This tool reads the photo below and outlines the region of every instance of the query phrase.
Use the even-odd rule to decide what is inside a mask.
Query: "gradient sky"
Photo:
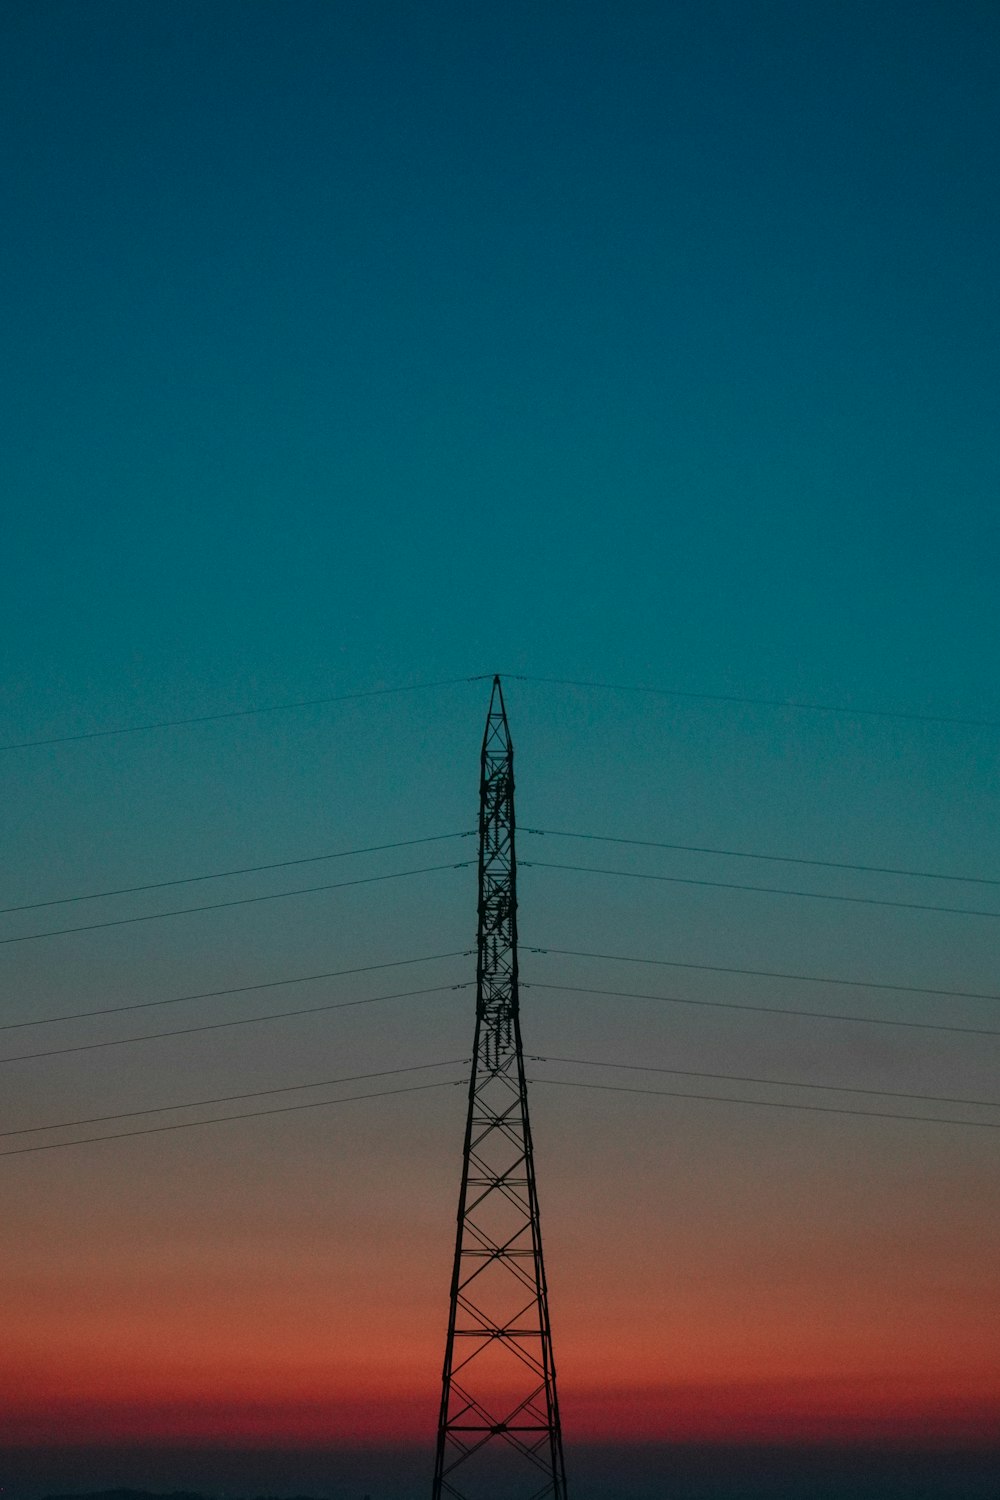
[[[454,4],[8,1],[0,18],[4,435],[3,744],[503,671],[516,749],[520,825],[999,879],[997,763],[1000,21],[981,0]],[[536,1083],[532,1103],[560,1388],[575,1497],[725,1496],[737,1470],[743,1494],[862,1495],[986,1496],[1000,1436],[995,1131],[570,1089]],[[439,1385],[464,1105],[457,1087],[0,1161],[0,1482],[15,1497],[85,1482],[296,1488],[406,1500],[426,1492]],[[4,906],[473,828],[487,682],[152,732],[3,752]],[[523,944],[996,995],[998,920],[530,868],[535,860],[1000,911],[1000,889],[556,839],[520,836]],[[524,953],[522,996],[528,1050],[540,1054],[998,1101],[997,1037],[800,1019],[589,994],[574,985],[1000,1030],[997,1003]],[[468,1056],[473,1008],[468,988],[187,1037],[4,1064],[16,1054],[468,981],[469,958],[3,1033],[4,1130]],[[474,870],[447,868],[403,880],[0,947],[4,1024],[466,949],[475,936]],[[470,859],[473,839],[2,917],[4,936]],[[534,1075],[997,1121],[996,1111],[548,1065]],[[844,706],[833,714],[513,680],[517,674]],[[842,1455],[826,1490],[786,1465],[809,1447]],[[463,1075],[460,1065],[320,1092],[322,1098]],[[755,1444],[773,1464],[739,1469]]]

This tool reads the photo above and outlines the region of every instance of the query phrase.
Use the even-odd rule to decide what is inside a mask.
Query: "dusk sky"
[[[995,1499],[1000,1440],[998,1339],[1000,547],[1000,12],[987,0],[535,0],[328,0],[7,0],[0,15],[3,613],[2,1123],[0,1246],[0,1482],[5,1500],[104,1486],[423,1500],[430,1488],[473,1018],[478,757],[492,674],[501,672],[516,752],[523,999],[537,1170],[572,1500]],[[249,1113],[255,1117],[75,1146],[84,1138]],[[126,919],[343,883],[367,882],[146,921]],[[54,905],[44,903],[263,866],[268,870]]]

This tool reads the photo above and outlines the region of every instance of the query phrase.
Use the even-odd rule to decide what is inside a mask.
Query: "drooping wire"
[[[466,989],[472,981],[466,981],[461,983],[437,986],[389,995],[342,1001],[249,1017],[244,1017],[134,1037],[116,1038],[0,1058],[0,1065],[130,1045],[266,1022],[401,999]]]
[[[139,893],[213,880],[271,871],[311,863],[321,862],[473,836],[475,829],[456,832],[278,861],[246,867],[241,867],[136,885],[43,900],[0,908],[0,915],[9,914],[59,905]]]
[[[470,1058],[457,1058],[434,1062],[417,1064],[353,1075],[311,1081],[290,1085],[145,1108],[12,1129],[0,1130],[0,1138],[54,1130],[77,1128],[87,1125],[110,1122],[142,1116],[210,1106],[308,1089],[333,1086],[449,1066],[456,1066],[470,1063]]]
[[[522,988],[526,988],[642,1000],[657,1003],[672,1004],[714,1009],[722,1009],[809,1019],[815,1019],[980,1036],[1000,1036],[1000,1030],[935,1023],[898,1020],[853,1014],[812,1011],[739,1002],[697,999],[673,996],[659,996],[636,992],[548,983],[532,979],[522,982]]]
[[[818,1083],[802,1080],[778,1079],[676,1068],[655,1065],[557,1056],[548,1053],[543,1055],[526,1055],[526,1060],[547,1064],[551,1063],[629,1071],[636,1071],[772,1087],[807,1089],[828,1092],[857,1094],[870,1096],[987,1108],[1000,1108],[1000,1100],[983,1100],[844,1085]]]
[[[0,1023],[0,1031],[21,1029],[197,1001],[366,973],[474,955],[472,948],[329,971],[287,977],[151,1000]],[[554,955],[752,977],[766,977],[800,982],[950,998],[1000,1001],[1000,994],[922,987],[876,981],[696,963],[637,956],[522,945],[521,951],[540,956]]]
[[[566,985],[530,980],[522,983],[523,988],[633,999],[714,1009],[723,1009],[810,1019],[829,1020],[981,1036],[1000,1036],[1000,1030],[900,1020],[822,1011],[812,1011],[739,1002],[714,1001],[572,985]],[[336,1002],[250,1017],[246,1017],[124,1038],[116,1038],[43,1050],[0,1058],[0,1065],[128,1045],[282,1019],[428,994],[462,990],[469,987],[471,980],[384,996]]]
[[[691,691],[533,675],[504,673],[499,675],[510,681],[646,695],[693,701],[713,702],[840,715],[849,718],[863,717],[991,729],[1000,728],[1000,722],[982,719],[749,696]],[[381,697],[426,691],[490,680],[496,674],[484,673],[391,688],[377,689],[211,714],[148,722],[57,736],[43,737],[0,745],[0,752],[59,745],[179,727],[187,727]]]
[[[855,863],[765,853],[708,846],[692,846],[686,844],[539,828],[520,827],[519,833],[523,835],[544,836],[674,851],[840,870],[990,886],[1000,886],[1000,879],[895,867],[886,867]]]
[[[803,701],[649,687],[553,677],[509,673],[501,674],[506,680],[546,685],[565,686],[604,691],[620,692],[696,701],[713,702],[840,715],[849,718],[866,717],[999,730],[1000,721],[873,708],[862,708]]]
[[[165,998],[20,1021],[0,1023],[0,1031],[19,1029],[170,1005],[203,999],[211,999],[250,992],[313,982],[334,977],[344,977],[386,969],[432,962],[460,956],[471,956],[473,950],[454,950],[446,953],[360,966],[334,971],[278,979]]]
[[[589,959],[752,977],[761,977],[829,985],[951,998],[998,1001],[1000,994],[914,986],[876,981],[840,978],[827,975],[814,975],[783,971],[774,971],[627,955],[544,947],[524,947],[522,951],[540,955],[568,956]]]
[[[959,1127],[974,1129],[1000,1130],[1000,1123],[952,1119],[824,1105],[814,1105],[784,1101],[765,1101],[676,1091],[647,1089],[633,1086],[592,1083],[581,1081],[534,1077],[529,1080],[530,1084],[584,1089],[725,1104],[757,1108],[776,1109],[859,1117],[869,1119],[921,1123],[934,1126]]]
[[[270,1109],[249,1111],[205,1120],[180,1122],[113,1133],[66,1142],[56,1142],[17,1147],[0,1153],[0,1157],[58,1150],[109,1141],[196,1128],[274,1115],[328,1107],[440,1088],[467,1085],[466,1078],[405,1086],[399,1089],[383,1090],[332,1100],[312,1101]]]
[[[230,1094],[60,1121],[0,1130],[1,1138],[76,1128],[151,1115],[205,1107],[311,1089],[334,1086],[450,1066],[468,1065],[472,1059],[463,1057],[385,1069],[360,1074],[321,1079]],[[611,1061],[526,1053],[526,1062],[594,1067],[612,1070],[635,1071],[765,1086],[860,1094],[877,1097],[988,1108],[1000,1108],[1000,1102],[840,1085],[830,1085],[798,1080],[781,1080]]]
[[[110,898],[214,880],[266,872],[303,865],[471,837],[477,832],[474,828],[453,832],[318,854],[149,882],[21,903],[0,908],[0,916],[55,906]],[[969,884],[1000,886],[1000,879],[897,867],[888,867],[733,849],[540,828],[520,827],[521,836],[551,837],[769,862]]]
[[[460,1078],[406,1086],[402,1088],[376,1091],[333,1100],[311,1101],[269,1109],[248,1111],[196,1121],[188,1121],[111,1133],[65,1142],[53,1142],[17,1147],[0,1152],[0,1157],[58,1150],[149,1135],[243,1121],[256,1118],[348,1104],[441,1088],[466,1086],[468,1080]],[[999,1130],[998,1124],[839,1107],[741,1099],[724,1096],[698,1094],[536,1077],[529,1080],[530,1085],[552,1086],[729,1104],[748,1107],[769,1108],[931,1125]]]
[[[321,884],[312,887],[233,899],[162,912],[151,913],[14,936],[0,938],[0,945],[5,945],[40,940],[58,936],[160,920],[186,915],[250,905],[309,894],[397,880],[427,873],[468,868],[474,861],[466,860],[410,870],[376,875],[341,882]]]
[[[534,860],[520,860],[520,868],[537,868],[584,873],[618,878],[676,884],[705,888],[732,890],[843,903],[986,918],[1000,918],[1000,911],[988,911],[870,897],[857,896],[709,880],[652,873],[627,871]]]
[[[107,729],[16,742],[0,745],[0,752],[56,745],[171,728],[187,727],[228,720],[239,719],[374,698],[426,691],[484,680],[493,674],[480,674],[470,677],[462,677],[390,688],[374,689],[320,698],[182,718],[115,727]]]

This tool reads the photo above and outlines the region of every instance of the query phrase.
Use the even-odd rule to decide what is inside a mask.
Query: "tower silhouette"
[[[566,1485],[519,1015],[513,751],[499,677],[495,677],[482,748],[479,831],[479,886],[476,1020],[432,1500],[566,1500]]]

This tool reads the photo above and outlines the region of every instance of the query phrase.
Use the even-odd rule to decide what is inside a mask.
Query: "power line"
[[[385,969],[436,961],[458,956],[470,956],[473,950],[453,950],[452,952],[354,967],[337,971],[326,971],[310,975],[298,976],[166,998],[21,1021],[0,1023],[0,1031],[38,1026],[175,1004],[203,999],[223,997],[238,994],[317,981],[334,977],[343,977]]]
[[[783,1101],[766,1101],[672,1091],[647,1089],[637,1087],[545,1078],[534,1078],[529,1081],[536,1084],[692,1100],[765,1108],[844,1115],[874,1119],[925,1123],[933,1125],[1000,1130],[1000,1123],[972,1121],[830,1106],[802,1104]]]
[[[114,888],[34,901],[0,908],[1,915],[163,889],[176,886],[270,871],[302,865],[470,837],[475,834],[475,830],[460,831],[282,860]],[[999,886],[999,879],[790,856],[784,856],[741,850],[539,828],[520,828],[521,834],[562,838],[781,863],[954,882]]]
[[[106,898],[155,890],[181,885],[268,871],[299,865],[403,848],[472,836],[475,830],[465,830],[460,832],[444,834],[290,859],[247,867],[242,867],[137,885],[38,901],[0,908],[0,915],[38,909],[52,906]]]
[[[0,745],[0,752],[59,745],[179,727],[187,727],[388,696],[441,689],[490,679],[493,674],[486,673],[391,688],[377,689],[196,716],[154,721],[58,736],[43,737]],[[696,701],[715,702],[842,715],[848,717],[868,717],[993,729],[1000,727],[998,721],[959,717],[727,694],[711,693],[520,674],[503,674],[513,681],[638,694]]]
[[[871,1096],[988,1108],[1000,1108],[1000,1101],[977,1100],[961,1097],[943,1096],[850,1086],[825,1084],[799,1080],[780,1080],[725,1073],[718,1073],[650,1065],[640,1065],[614,1061],[559,1057],[548,1054],[530,1056],[529,1061],[648,1072],[773,1087],[799,1088],[840,1093],[844,1092]]]
[[[343,882],[324,884],[312,887],[235,899],[161,912],[104,921],[10,937],[0,938],[0,945],[38,940],[58,936],[164,919],[184,915],[254,904],[307,894],[389,881],[432,872],[468,868],[474,861],[462,861],[399,872],[371,876]]]
[[[1000,722],[980,719],[828,704],[728,694],[710,693],[520,674],[503,674],[508,680],[529,683],[564,686],[700,701],[726,703],[789,710],[835,714],[847,717],[868,717],[992,729],[1000,729]]]
[[[315,1088],[328,1087],[450,1066],[468,1065],[470,1058],[455,1058],[323,1079],[174,1103],[11,1129],[0,1130],[0,1138],[57,1130],[71,1129],[168,1112],[205,1107]],[[796,1081],[767,1079],[747,1076],[588,1059],[529,1054],[527,1061],[649,1072],[748,1084],[864,1094],[873,1096],[980,1107],[999,1108],[999,1102]]]
[[[1000,879],[891,867],[771,854],[706,846],[692,846],[684,844],[537,828],[520,828],[520,834],[537,835],[685,852],[832,869],[993,886],[1000,886]]]
[[[493,674],[481,674],[474,676],[449,679],[392,688],[376,689],[320,698],[176,719],[158,721],[94,731],[10,743],[0,746],[0,752],[56,745],[178,727],[185,727],[367,699],[431,690],[484,680]]]
[[[68,1142],[60,1142],[18,1147],[0,1153],[0,1157],[64,1149],[101,1142],[202,1127],[224,1123],[357,1102],[440,1088],[467,1085],[466,1078],[407,1086],[397,1089],[376,1091],[340,1099],[313,1101],[271,1109],[250,1111],[198,1121],[181,1122],[107,1134]]]
[[[0,1065],[17,1062],[91,1051],[229,1028],[382,1002],[468,988],[471,981],[450,985],[443,985],[383,996],[329,1003],[305,1008],[236,1019],[132,1037],[111,1039],[4,1057],[0,1057]]]
[[[753,977],[763,977],[819,984],[953,998],[1000,1001],[1000,993],[972,992],[897,984],[867,980],[846,979],[825,975],[814,975],[783,971],[775,971],[658,959],[646,957],[538,947],[526,947],[524,951],[539,955],[569,956],[590,959]]]
[[[275,1087],[224,1096],[120,1112],[96,1116],[0,1131],[0,1138],[52,1130],[76,1128],[91,1124],[104,1123],[147,1115],[203,1107],[307,1089],[332,1086],[448,1066],[469,1064],[470,1058],[459,1058],[314,1081],[280,1087]]]
[[[878,898],[856,896],[708,880],[642,872],[636,872],[532,860],[521,860],[521,867],[570,871],[629,879],[681,884],[704,888],[734,890],[836,902],[977,917],[998,918],[1000,912],[951,907]]]
[[[301,984],[400,967],[446,960],[455,957],[468,957],[475,950],[463,949],[405,959],[282,978],[158,999],[9,1022],[0,1023],[0,1031],[20,1029],[116,1014]],[[521,951],[541,956],[553,955],[753,977],[765,977],[819,984],[964,999],[1000,1001],[1000,994],[939,989],[817,975],[675,961],[636,956],[530,946]]]
[[[191,1121],[118,1132],[72,1141],[23,1146],[0,1152],[0,1157],[66,1149],[85,1145],[234,1122],[274,1115],[346,1104],[441,1088],[465,1086],[465,1078],[406,1086],[398,1089],[374,1091],[346,1098],[308,1102],[271,1109],[250,1111],[198,1121]],[[694,1100],[707,1102],[843,1115],[867,1118],[997,1130],[1000,1126],[986,1122],[976,1122],[884,1112],[770,1101],[760,1101],[709,1095],[542,1078],[533,1078],[531,1084]]]
[[[643,993],[532,981],[522,981],[522,987],[612,997],[638,999],[659,1003],[676,1004],[706,1008],[715,1008],[804,1018],[829,1020],[982,1036],[1000,1036],[1000,1030],[888,1019],[852,1014],[821,1012],[776,1007],[740,1002],[714,1001],[671,996],[656,996]]]

